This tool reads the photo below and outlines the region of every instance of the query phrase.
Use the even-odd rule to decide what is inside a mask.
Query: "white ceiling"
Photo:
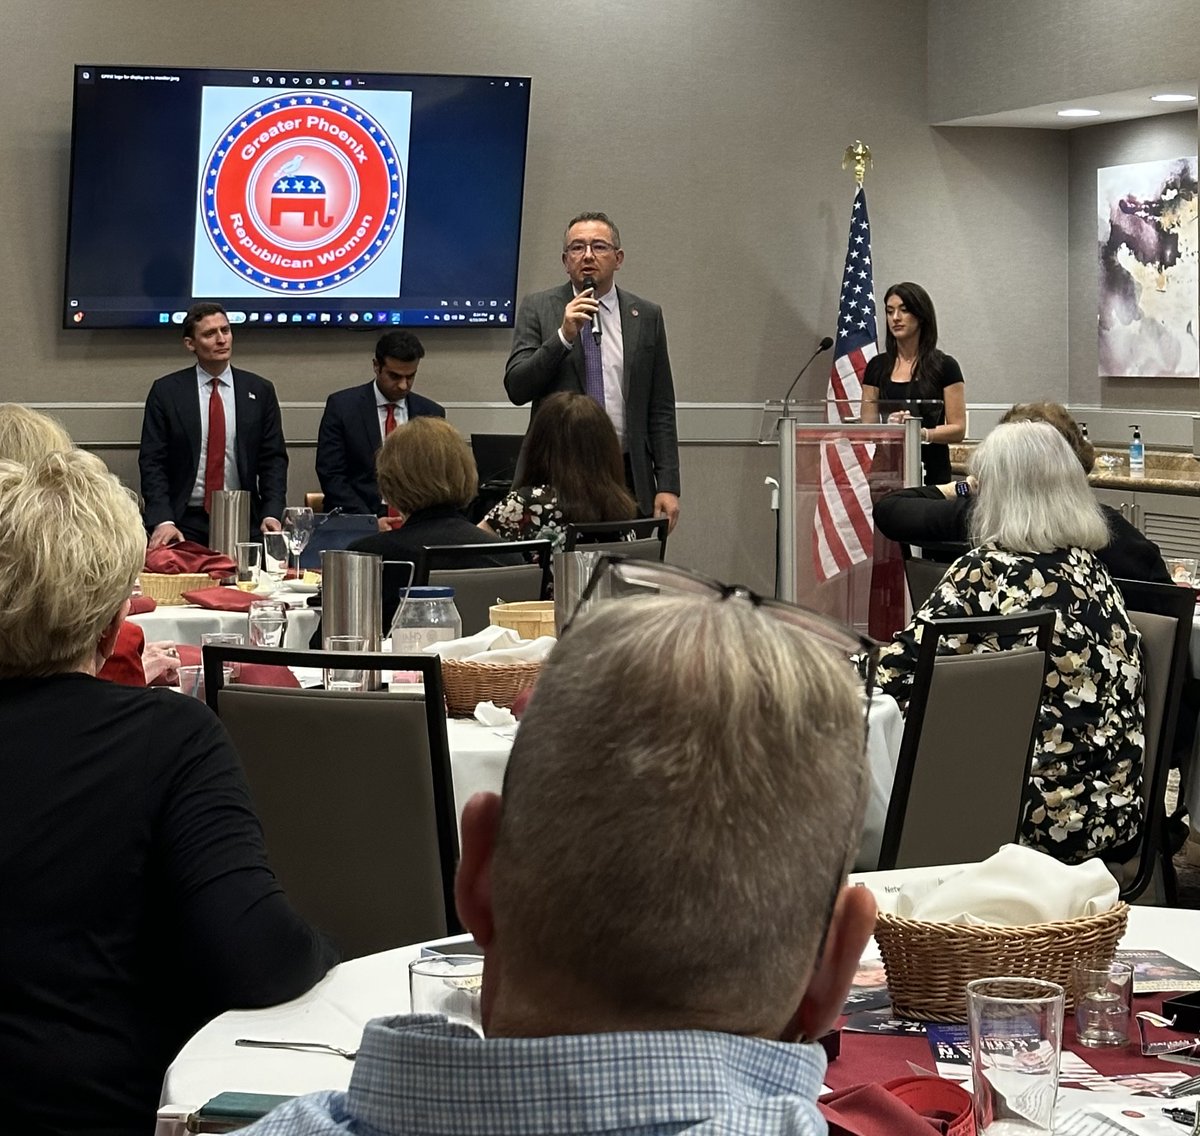
[[[1067,102],[1059,102],[949,120],[934,124],[942,126],[1008,127],[1064,130],[1196,109],[1197,103],[1170,102],[1164,103],[1150,101],[1150,96],[1161,93],[1196,95],[1200,92],[1196,80],[1186,82],[1157,84],[1153,87],[1096,95]],[[1098,116],[1062,118],[1057,113],[1060,109],[1084,107],[1101,111]]]

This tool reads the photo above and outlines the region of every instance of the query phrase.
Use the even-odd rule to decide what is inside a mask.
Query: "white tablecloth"
[[[172,1136],[183,1129],[178,1119],[222,1091],[296,1094],[347,1087],[353,1063],[335,1055],[236,1048],[236,1038],[320,1041],[352,1051],[357,1048],[364,1024],[373,1017],[408,1012],[407,963],[419,955],[419,946],[410,946],[354,960],[338,966],[312,990],[290,1003],[262,1010],[229,1012],[212,1021],[188,1042],[170,1068],[164,1081],[158,1135]],[[1132,907],[1122,948],[1160,949],[1192,966],[1200,966],[1200,911]],[[945,870],[936,868],[880,873],[861,873],[850,878],[874,889],[883,906],[903,878]]]
[[[201,635],[212,632],[246,633],[248,616],[245,612],[225,612],[190,606],[160,605],[154,611],[131,616],[131,620],[142,628],[147,641],[171,640],[177,643],[201,645]],[[284,646],[291,649],[306,649],[318,624],[320,615],[319,610],[304,607],[296,607],[288,610]]]
[[[483,791],[500,792],[504,774],[513,741],[512,729],[486,727],[470,719],[450,718],[447,723],[451,765],[457,814],[461,818],[463,808],[473,794]]]

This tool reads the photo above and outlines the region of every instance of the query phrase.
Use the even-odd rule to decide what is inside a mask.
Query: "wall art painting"
[[[1097,172],[1098,247],[1099,254],[1098,371],[1101,376],[1200,377],[1200,346],[1198,342],[1198,235],[1197,158],[1193,156],[1101,168]]]

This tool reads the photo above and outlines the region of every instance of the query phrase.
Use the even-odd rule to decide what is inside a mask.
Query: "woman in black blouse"
[[[935,309],[927,291],[915,283],[904,282],[893,285],[885,294],[886,340],[884,353],[869,360],[863,378],[862,418],[864,422],[878,421],[881,409],[888,422],[901,422],[913,416],[922,418],[921,438],[925,485],[935,485],[950,481],[949,445],[963,440],[966,426],[966,408],[963,376],[957,360],[937,349],[938,334]],[[918,401],[941,404],[917,406]]]
[[[122,686],[96,679],[97,669],[113,649],[145,551],[146,536],[135,500],[93,455],[73,449],[21,465],[0,460],[0,894],[0,1091],[6,1131],[34,1134],[80,1132],[105,1136],[153,1133],[163,1074],[183,1043],[205,1022],[228,1009],[264,1006],[295,998],[314,984],[336,960],[336,952],[291,908],[267,862],[262,835],[237,756],[221,723],[202,703],[170,691]]]

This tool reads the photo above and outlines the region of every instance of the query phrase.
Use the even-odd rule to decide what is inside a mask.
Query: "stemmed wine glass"
[[[300,555],[307,546],[314,529],[314,513],[311,507],[287,507],[284,511],[282,521],[289,550],[296,559],[296,579],[302,580],[303,576],[300,566]]]

